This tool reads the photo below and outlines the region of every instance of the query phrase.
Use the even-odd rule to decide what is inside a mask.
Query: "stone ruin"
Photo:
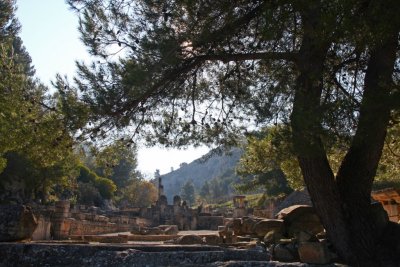
[[[199,208],[189,208],[179,196],[175,196],[172,204],[168,204],[160,186],[158,202],[149,208],[128,208],[117,211],[103,211],[98,208],[79,205],[72,205],[67,201],[61,201],[50,207],[32,206],[31,212],[35,218],[31,225],[36,227],[25,227],[27,234],[14,241],[30,239],[34,241],[24,245],[0,243],[0,266],[13,258],[20,258],[20,253],[28,253],[29,257],[22,257],[25,261],[15,265],[45,265],[54,262],[54,266],[58,266],[57,257],[49,257],[47,261],[42,262],[36,253],[44,253],[48,255],[67,255],[70,266],[81,265],[80,260],[74,254],[86,251],[83,257],[88,265],[105,266],[111,265],[118,266],[157,266],[175,266],[178,259],[191,265],[196,264],[211,266],[212,263],[219,261],[254,261],[261,265],[250,266],[281,266],[272,264],[273,260],[281,262],[301,262],[312,264],[327,264],[336,260],[337,256],[326,238],[324,230],[311,206],[305,205],[297,205],[288,207],[268,218],[249,214],[244,195],[234,197],[234,207],[232,211],[219,214]],[[26,222],[30,222],[30,215],[23,213]],[[104,263],[99,265],[97,259],[102,259]],[[58,246],[46,246],[48,242]],[[273,202],[274,208],[279,204]],[[304,266],[299,263],[294,266]],[[239,264],[234,266],[247,266]],[[296,203],[290,200],[290,204]]]
[[[379,190],[373,191],[371,195],[374,200],[377,201],[382,204],[383,207],[387,213],[389,217],[389,220],[396,223],[400,223],[400,189],[392,188],[387,188]]]
[[[106,234],[110,233],[127,232],[133,231],[142,235],[147,234],[164,234],[173,231],[170,229],[156,229],[158,226],[167,225],[171,226],[178,231],[187,230],[218,230],[218,226],[224,225],[224,217],[219,214],[203,213],[200,207],[195,209],[191,208],[178,196],[173,197],[173,204],[168,204],[167,198],[163,193],[163,188],[160,177],[159,186],[159,196],[157,202],[149,208],[127,208],[116,211],[105,211],[95,207],[87,207],[84,205],[71,205],[69,201],[60,201],[51,206],[32,205],[32,209],[36,217],[37,222],[37,226],[32,236],[32,240],[50,240],[81,239],[85,236]]]

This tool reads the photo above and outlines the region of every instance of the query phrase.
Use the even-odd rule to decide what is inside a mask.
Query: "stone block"
[[[218,245],[222,243],[222,238],[220,236],[216,235],[207,235],[203,238],[204,240],[207,245]]]
[[[296,258],[292,251],[285,245],[281,244],[280,244],[273,246],[273,251],[272,256],[273,260],[285,262],[292,262],[296,260]]]
[[[284,224],[283,225],[283,220],[275,219],[265,219],[258,222],[254,225],[254,233],[258,236],[262,238],[263,237],[269,232],[272,231],[279,232],[283,232]]]
[[[235,235],[234,234],[232,230],[226,230],[225,233],[224,238],[224,242],[228,244],[232,244],[237,242],[237,236]]]
[[[59,217],[64,217],[64,218],[69,216],[70,206],[70,202],[68,201],[59,201],[55,203],[55,213],[57,213]]]
[[[233,212],[233,217],[235,218],[239,218],[243,217],[247,215],[247,210],[244,208],[235,208]]]
[[[326,243],[316,242],[304,242],[299,244],[298,251],[301,262],[305,263],[314,264],[326,264],[330,262],[331,260],[331,255],[327,247]]]
[[[32,240],[47,240],[51,239],[51,232],[50,234],[51,223],[49,219],[44,217],[45,216],[38,216],[37,218],[37,222],[38,224],[35,230],[32,235]]]
[[[240,227],[242,235],[243,234],[250,234],[254,233],[254,227],[256,223],[256,221],[254,219],[250,218],[243,218],[242,220],[241,229]]]
[[[57,240],[61,240],[66,239],[68,238],[70,234],[71,226],[74,226],[77,222],[75,219],[71,218],[64,218],[66,219],[58,220],[54,220],[52,224],[53,224],[53,238]]]
[[[176,244],[185,245],[191,245],[200,244],[204,244],[204,242],[202,238],[196,235],[186,235],[179,237],[175,242]]]

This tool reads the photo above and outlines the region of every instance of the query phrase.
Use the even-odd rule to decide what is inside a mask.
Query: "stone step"
[[[269,260],[269,254],[265,251],[229,249],[224,249],[216,247],[209,247],[193,246],[189,248],[192,250],[184,250],[184,246],[160,246],[156,247],[158,251],[148,252],[151,248],[143,246],[144,252],[140,246],[129,247],[129,246],[106,245],[48,244],[42,244],[0,243],[0,266],[114,266],[134,266],[138,267],[145,266],[183,266],[208,265],[215,262],[238,261],[262,261]]]

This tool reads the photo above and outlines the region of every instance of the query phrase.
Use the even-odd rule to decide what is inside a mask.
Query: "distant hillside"
[[[182,186],[186,181],[191,180],[193,183],[197,193],[199,191],[206,181],[210,181],[214,179],[225,179],[225,186],[230,186],[232,182],[238,180],[234,170],[243,152],[240,148],[232,148],[229,152],[217,153],[213,150],[201,158],[189,163],[185,163],[181,164],[180,168],[164,175],[162,175],[162,182],[164,186],[164,192],[168,199],[169,203],[171,203],[174,195],[179,195]]]

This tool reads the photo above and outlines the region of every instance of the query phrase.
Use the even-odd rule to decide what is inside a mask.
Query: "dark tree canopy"
[[[0,196],[1,202],[16,201],[20,202],[39,201],[45,202],[52,198],[65,198],[73,190],[77,164],[77,159],[73,152],[72,147],[74,143],[73,135],[76,128],[75,123],[68,123],[66,113],[62,112],[63,103],[73,104],[77,98],[70,92],[64,95],[56,94],[52,95],[49,91],[34,75],[35,71],[28,53],[25,48],[21,39],[18,35],[21,26],[15,16],[16,6],[16,0],[0,0]]]
[[[356,266],[373,266],[396,263],[400,253],[385,235],[399,232],[399,227],[378,221],[370,204],[370,194],[383,147],[387,129],[398,122],[400,105],[398,41],[400,21],[397,11],[400,6],[399,1],[359,0],[264,1],[260,0],[183,1],[69,0],[70,6],[79,13],[82,39],[96,59],[92,65],[78,64],[79,70],[76,82],[84,101],[89,104],[93,113],[87,131],[93,136],[106,136],[114,129],[124,129],[151,142],[181,146],[190,143],[234,144],[236,136],[241,132],[272,123],[284,124],[291,128],[293,148],[315,207],[339,255],[346,261]],[[336,173],[332,171],[325,152],[330,142],[347,142],[347,152]]]

